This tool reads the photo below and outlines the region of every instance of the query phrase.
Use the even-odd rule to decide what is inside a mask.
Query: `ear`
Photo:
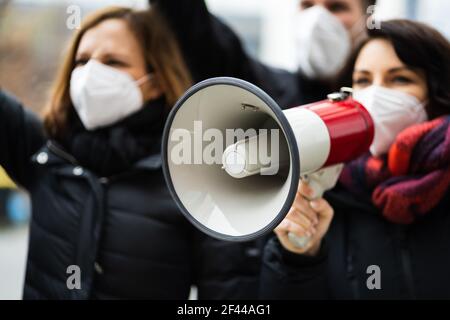
[[[164,94],[163,90],[160,84],[160,82],[157,76],[152,74],[148,80],[141,86],[141,90],[142,90],[144,101],[147,101],[154,100],[160,97]]]

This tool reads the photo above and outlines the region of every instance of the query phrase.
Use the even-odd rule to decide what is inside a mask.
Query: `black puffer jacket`
[[[340,187],[326,194],[326,198],[335,210],[335,215],[321,251],[318,256],[313,258],[293,254],[283,249],[277,239],[270,240],[265,251],[261,282],[261,294],[262,298],[285,299],[450,299],[450,190],[437,207],[416,223],[408,226],[399,225],[388,222],[370,202],[354,198]],[[367,285],[367,280],[372,285],[374,271],[367,267],[377,265],[380,269],[381,290],[370,290]]]
[[[0,163],[14,180],[29,191],[32,198],[33,212],[30,231],[28,259],[24,292],[24,299],[144,298],[155,299],[187,299],[191,285],[197,285],[199,298],[222,299],[256,298],[260,261],[259,243],[234,244],[217,241],[197,232],[178,211],[167,190],[161,168],[161,157],[156,154],[140,161],[128,171],[108,179],[97,176],[92,172],[77,165],[76,160],[53,141],[48,141],[43,133],[41,121],[12,98],[0,91]],[[66,283],[71,273],[67,273],[68,266],[77,265],[81,270],[81,290],[69,290]]]

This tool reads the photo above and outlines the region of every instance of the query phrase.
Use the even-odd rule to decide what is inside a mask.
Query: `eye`
[[[127,64],[122,61],[115,59],[109,59],[105,61],[105,64],[109,66],[116,66],[120,67],[127,66],[125,65]]]
[[[344,3],[340,2],[333,2],[327,6],[328,10],[333,13],[339,13],[348,11],[350,9],[348,5]]]
[[[370,85],[370,79],[366,77],[358,77],[353,80],[353,85],[363,86],[368,85]]]
[[[75,63],[75,67],[79,67],[85,65],[88,61],[90,59],[81,58],[80,59],[76,59],[74,65]]]
[[[413,82],[410,78],[403,76],[397,76],[392,79],[392,80],[394,83],[403,84],[409,84]]]
[[[305,10],[314,6],[314,4],[310,1],[301,1],[300,8],[301,6],[301,9]]]

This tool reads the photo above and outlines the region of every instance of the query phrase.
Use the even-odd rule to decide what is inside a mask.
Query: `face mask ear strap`
[[[154,79],[154,74],[150,73],[146,75],[136,81],[135,82],[137,86],[141,86],[144,83],[148,81],[152,81],[150,80]]]
[[[425,99],[425,100],[421,102],[420,106],[424,109],[427,115],[427,117],[429,117],[429,113],[430,101],[430,99],[429,98]]]

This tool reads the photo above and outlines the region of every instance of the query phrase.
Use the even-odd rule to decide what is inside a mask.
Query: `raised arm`
[[[230,28],[209,12],[205,3],[203,0],[150,0],[150,3],[162,13],[167,19],[179,42],[186,60],[196,81],[200,81],[211,77],[224,76],[231,76],[245,78],[250,81],[252,76],[248,66],[249,57],[244,50],[240,40],[237,36]]]
[[[0,164],[14,181],[25,188],[30,184],[31,174],[30,158],[43,144],[45,140],[41,121],[31,112],[23,107],[17,100],[0,89]]]
[[[227,76],[239,78],[250,82],[260,87],[276,100],[282,108],[297,106],[302,103],[300,88],[297,76],[286,71],[269,67],[256,60],[247,54],[239,38],[231,28],[209,12],[204,0],[150,0],[150,3],[166,17],[178,40],[183,54],[195,81],[200,81],[212,77]]]

